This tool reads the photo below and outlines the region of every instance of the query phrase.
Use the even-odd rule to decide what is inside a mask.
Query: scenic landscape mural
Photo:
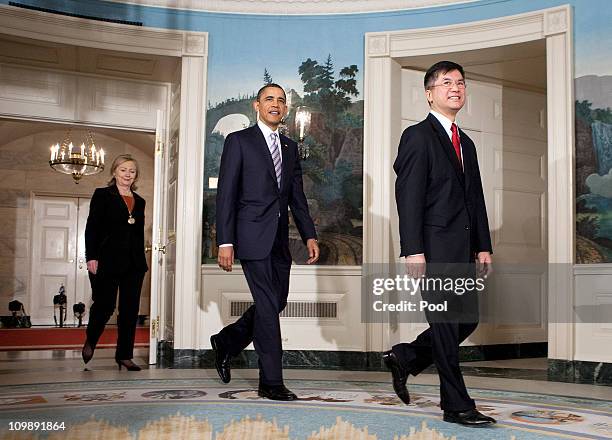
[[[302,161],[304,188],[308,200],[310,211],[318,231],[321,256],[319,264],[334,265],[360,265],[362,261],[362,167],[363,145],[363,105],[358,86],[358,64],[336,65],[332,54],[320,59],[306,57],[295,68],[294,73],[299,79],[298,86],[286,88],[289,112],[280,130],[296,141],[298,137],[295,121],[296,109],[300,106],[307,106],[311,113],[311,124],[304,141],[309,151],[309,157]],[[215,217],[215,185],[225,138],[229,133],[255,124],[256,116],[252,106],[257,88],[267,83],[278,82],[285,87],[286,81],[275,81],[273,67],[260,66],[260,82],[250,94],[238,94],[209,105],[207,111],[207,134],[205,152],[205,185],[203,239],[203,259],[205,263],[215,263],[217,255]],[[290,224],[290,246],[295,263],[304,263],[308,256],[295,225]]]
[[[606,0],[594,0],[590,2],[580,1],[576,2],[575,15],[575,149],[576,241],[576,263],[581,264],[606,263],[612,262],[612,69],[612,58],[608,56],[612,41],[612,33],[608,32],[612,12]]]
[[[288,135],[296,139],[293,123],[296,107],[302,104],[312,107],[312,127],[304,142],[311,147],[311,156],[303,163],[306,195],[321,238],[322,265],[359,265],[362,260],[362,180],[363,112],[362,80],[363,72],[363,36],[365,32],[449,24],[448,15],[435,15],[453,9],[452,22],[472,21],[563,4],[559,1],[534,2],[516,0],[502,4],[485,2],[437,9],[430,14],[406,13],[336,17],[325,20],[319,17],[303,18],[265,18],[227,17],[206,21],[213,37],[209,63],[205,195],[203,234],[203,262],[214,263],[216,258],[214,184],[224,139],[228,133],[254,123],[255,117],[251,104],[255,92],[265,81],[273,81],[286,87],[290,108],[285,128]],[[612,13],[607,0],[569,0],[574,12],[576,136],[576,263],[612,263],[612,58],[607,55],[612,42],[609,26]],[[304,262],[304,251],[296,230],[292,228],[292,252],[296,262]],[[262,24],[279,34],[271,48],[266,34],[259,31]],[[224,39],[229,24],[239,31]]]
[[[612,263],[612,110],[612,76],[587,75],[576,79],[576,93],[579,98],[576,103],[576,263]]]

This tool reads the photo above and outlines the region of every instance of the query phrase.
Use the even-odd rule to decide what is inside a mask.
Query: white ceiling
[[[410,69],[426,71],[428,67],[443,59],[459,63],[464,67],[467,79],[476,79],[539,91],[546,91],[546,45],[545,40],[537,40],[537,41],[498,47],[445,54],[418,56],[400,59],[402,67]]]
[[[170,82],[177,67],[177,58],[169,57],[102,50],[29,39],[0,34],[0,62],[83,73],[145,80]]]
[[[109,0],[118,3],[134,4],[179,9],[216,12],[262,14],[277,15],[334,14],[360,13],[415,9],[472,2],[478,0]]]
[[[0,63],[6,63],[41,68],[134,79],[170,82],[178,66],[177,59],[170,57],[136,54],[87,48],[16,37],[0,34]],[[5,119],[0,118],[0,138],[4,145],[22,137],[46,131],[67,129],[72,125],[68,124]],[[154,149],[154,135],[141,132],[97,127],[92,129],[96,133],[100,133],[137,147],[152,157]],[[73,126],[75,131],[82,130],[84,126]]]

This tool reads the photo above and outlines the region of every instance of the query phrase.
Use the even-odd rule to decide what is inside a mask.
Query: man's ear
[[[431,105],[432,100],[431,99],[431,89],[425,89],[426,99],[429,105]]]
[[[255,110],[256,114],[256,118],[255,122],[259,121],[259,105],[258,101],[253,101],[253,109]]]

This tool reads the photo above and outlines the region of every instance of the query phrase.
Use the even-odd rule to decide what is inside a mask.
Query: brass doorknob
[[[165,255],[166,253],[166,246],[164,245],[160,246],[159,245],[158,249],[161,253]]]

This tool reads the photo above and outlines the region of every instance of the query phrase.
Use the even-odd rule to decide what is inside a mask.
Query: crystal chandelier
[[[71,130],[68,129],[67,134],[61,144],[57,143],[50,148],[51,154],[49,162],[50,166],[55,170],[62,173],[71,175],[77,185],[83,176],[96,174],[104,170],[104,159],[105,153],[103,149],[97,149],[95,145],[92,132],[88,129],[84,140],[79,147],[74,147],[71,137]]]

